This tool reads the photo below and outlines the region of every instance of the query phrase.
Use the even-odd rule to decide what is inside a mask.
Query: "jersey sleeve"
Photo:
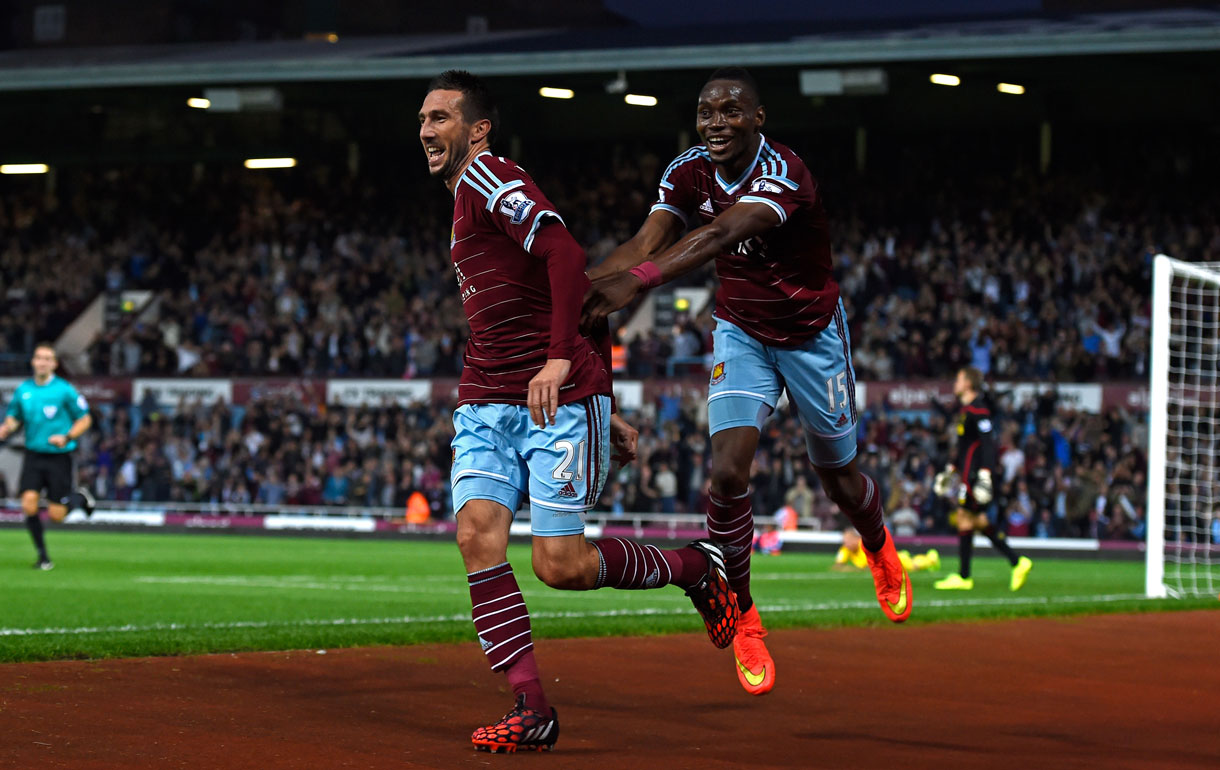
[[[89,413],[89,406],[85,397],[78,392],[75,387],[69,384],[65,389],[64,408],[74,421]]]
[[[697,209],[697,191],[694,180],[694,159],[698,157],[695,150],[690,150],[677,157],[666,169],[659,182],[657,197],[649,212],[665,211],[677,217],[689,228],[691,222],[691,217]]]
[[[990,409],[984,407],[972,412],[971,417],[975,422],[975,428],[978,438],[978,459],[971,472],[983,469],[994,471],[997,459],[997,447],[995,433],[994,418]]]
[[[481,196],[488,221],[519,244],[526,251],[532,254],[535,236],[542,225],[551,220],[567,227],[555,207],[521,168],[506,160],[484,154],[473,161],[466,177],[470,184]]]
[[[751,183],[747,193],[738,199],[738,203],[764,204],[773,209],[779,215],[781,225],[800,208],[812,206],[816,199],[816,184],[812,177],[803,166],[795,168],[790,166],[776,155],[773,159],[764,162],[764,173],[754,179]]]

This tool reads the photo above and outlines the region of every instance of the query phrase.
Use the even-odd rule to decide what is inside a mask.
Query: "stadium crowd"
[[[37,338],[54,337],[98,291],[139,288],[155,293],[150,311],[106,330],[70,374],[278,375],[404,377],[453,376],[459,372],[466,329],[447,256],[448,197],[442,187],[415,178],[396,184],[322,174],[261,175],[214,172],[197,179],[148,170],[63,179],[56,194],[9,193],[0,198],[0,276],[8,288],[9,311],[0,322],[0,347],[22,360]],[[907,168],[909,179],[830,178],[826,186],[837,270],[850,320],[857,377],[862,380],[945,378],[968,363],[994,378],[1076,381],[1143,377],[1147,366],[1151,256],[1161,250],[1191,260],[1220,261],[1216,195],[1164,180],[1144,188],[1091,174],[964,174],[926,195],[928,174]],[[401,411],[270,401],[248,408],[118,409],[102,420],[83,467],[97,466],[94,483],[103,498],[398,506],[415,490],[427,495],[434,515],[448,515],[448,408],[441,406]],[[1038,404],[1010,404],[1004,426],[999,504],[1013,533],[1138,537],[1143,522],[1143,429],[1137,414],[1087,415]],[[708,473],[705,410],[699,389],[676,385],[639,415],[642,461],[610,477],[603,504],[612,511],[700,511]],[[663,157],[622,149],[528,163],[595,263],[631,235],[649,209]],[[896,532],[945,531],[946,506],[929,494],[931,478],[946,457],[944,418],[877,409],[862,415],[860,441],[864,468],[884,482]],[[769,424],[755,465],[756,510],[767,514],[788,505],[816,527],[839,526],[805,462],[795,422],[784,417]],[[697,360],[710,349],[711,318],[706,311],[626,340],[629,377],[664,377],[672,360]],[[710,265],[687,283],[712,282]]]
[[[276,395],[245,406],[180,404],[173,408],[150,401],[99,411],[98,426],[84,443],[80,465],[82,477],[103,498],[120,500],[283,505],[343,505],[403,509],[416,491],[425,496],[433,519],[452,517],[448,483],[452,404],[407,407],[342,407]],[[1052,395],[1009,408],[998,422],[997,514],[1003,512],[1010,535],[1122,538],[1142,538],[1146,464],[1142,447],[1146,439],[1142,416],[1114,410],[1098,416],[1056,406]],[[639,461],[611,472],[599,508],[611,514],[702,512],[706,503],[709,463],[704,389],[695,381],[669,386],[641,410],[625,414],[640,430]],[[948,505],[931,493],[932,478],[949,457],[949,429],[944,414],[867,410],[859,425],[861,467],[881,482],[893,531],[902,535],[949,532]],[[794,512],[805,528],[837,529],[843,526],[807,461],[801,432],[794,416],[783,412],[767,423],[753,470],[754,509],[760,518]]]
[[[414,377],[454,375],[460,368],[465,329],[446,252],[447,199],[443,188],[425,183],[380,188],[365,181],[219,174],[192,185],[150,174],[146,177],[80,179],[60,198],[10,195],[0,201],[0,226],[7,242],[0,264],[11,300],[39,307],[42,329],[19,323],[9,313],[0,329],[0,347],[26,352],[37,337],[52,337],[104,286],[152,289],[157,297],[150,313],[110,329],[92,346],[86,374],[280,375]],[[1018,175],[966,177],[928,202],[906,187],[850,180],[840,187],[827,183],[836,266],[849,316],[859,379],[946,377],[964,363],[1001,378],[1053,378],[1064,381],[1143,377],[1147,366],[1151,257],[1160,250],[1191,260],[1220,261],[1220,229],[1215,218],[1215,194],[1193,199],[1167,215],[1133,187],[1083,175]],[[536,164],[536,174],[595,263],[632,234],[647,213],[662,160],[657,154],[620,151],[573,162]],[[622,342],[630,346],[633,377],[665,374],[667,361],[699,355],[710,345],[711,318],[705,314]],[[712,284],[710,265],[687,282]],[[49,259],[66,268],[52,275],[38,269]]]

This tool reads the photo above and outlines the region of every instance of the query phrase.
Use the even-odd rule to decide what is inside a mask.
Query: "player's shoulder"
[[[14,392],[14,397],[22,396],[29,397],[37,391],[38,386],[34,378],[31,377],[24,380],[18,385]]]
[[[529,184],[533,185],[533,180],[519,165],[504,157],[485,153],[474,158],[462,177],[459,184],[464,184],[484,200],[495,200],[506,191]]]
[[[812,177],[803,159],[790,148],[776,141],[765,138],[759,154],[760,177],[776,180],[785,186],[793,189],[812,182]]]
[[[671,177],[686,170],[710,163],[710,156],[705,145],[696,145],[681,153],[672,160],[661,176],[661,185],[672,187]]]
[[[522,166],[509,158],[489,153],[485,153],[475,158],[474,163],[484,170],[505,177],[519,177],[528,178],[529,176]]]

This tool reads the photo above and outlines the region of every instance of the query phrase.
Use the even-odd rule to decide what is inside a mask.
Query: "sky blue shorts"
[[[609,396],[595,396],[559,407],[554,424],[541,429],[532,423],[526,406],[502,404],[464,404],[454,412],[453,463],[451,477],[454,511],[459,514],[465,503],[473,499],[496,501],[515,514],[525,496],[529,497],[532,533],[536,536],[559,536],[584,533],[584,513],[595,505],[608,474],[610,403]]]
[[[789,399],[796,407],[804,430],[809,458],[816,467],[837,468],[848,464],[857,454],[855,386],[850,350],[850,339],[840,300],[830,325],[798,348],[782,348],[765,345],[730,322],[718,318],[713,337],[714,362],[708,395],[709,427],[712,434],[734,427],[750,426],[760,428],[775,408],[782,391],[786,386]]]

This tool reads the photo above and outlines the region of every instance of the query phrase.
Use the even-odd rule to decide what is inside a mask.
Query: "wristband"
[[[645,289],[649,289],[659,285],[663,282],[660,269],[651,261],[646,261],[628,271],[628,272],[640,279]]]

